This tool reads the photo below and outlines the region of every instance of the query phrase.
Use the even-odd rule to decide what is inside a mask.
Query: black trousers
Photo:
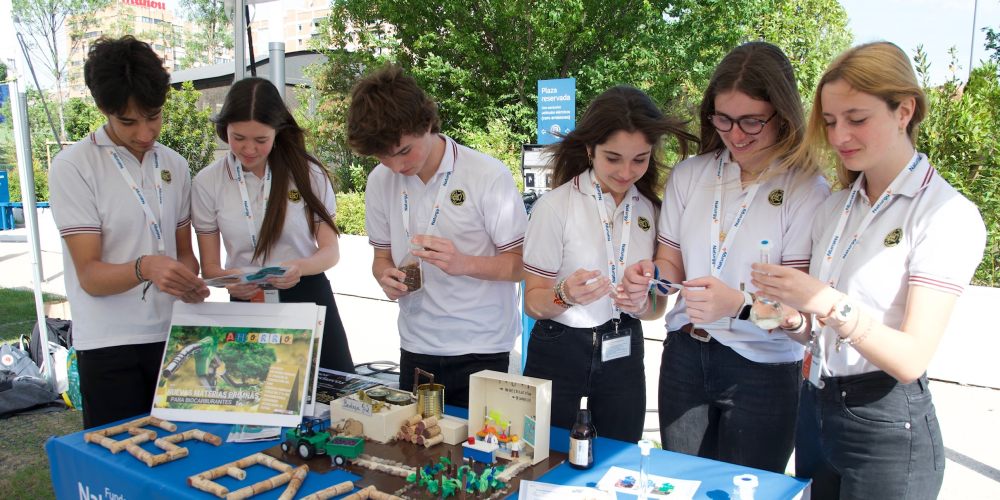
[[[413,389],[414,379],[414,368],[419,368],[434,375],[434,382],[445,385],[445,404],[459,407],[468,408],[469,394],[469,376],[481,370],[491,370],[506,373],[509,365],[509,352],[478,354],[474,353],[470,354],[451,356],[439,356],[413,353],[400,348],[400,388],[408,391]],[[422,378],[421,382],[428,382]]]
[[[320,356],[320,367],[349,373],[355,373],[354,364],[351,354],[347,337],[335,300],[329,280],[324,273],[314,275],[301,277],[299,283],[290,289],[279,290],[279,300],[283,303],[313,303],[326,307],[325,320],[322,348]],[[234,302],[247,302],[231,296],[230,300]]]
[[[151,412],[155,388],[165,346],[164,341],[158,343],[127,345],[77,351],[81,393],[83,402],[83,427],[87,429]]]

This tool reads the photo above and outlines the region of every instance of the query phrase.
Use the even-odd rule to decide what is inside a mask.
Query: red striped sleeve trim
[[[810,263],[810,259],[800,259],[796,260],[783,260],[780,264],[784,266],[795,267],[799,267],[808,266]]]
[[[680,250],[680,248],[679,244],[672,241],[668,239],[661,235],[660,234],[657,238],[658,241],[663,244],[675,249]]]
[[[205,235],[209,235],[218,234],[219,232],[218,228],[208,229],[201,229],[195,228],[195,233],[198,234]]]
[[[186,217],[178,222],[176,227],[179,228],[183,227],[191,223],[191,219],[190,217]]]
[[[523,245],[524,238],[522,237],[504,245],[496,247],[499,252],[504,252]]]
[[[77,234],[101,234],[101,228],[98,226],[77,226],[73,227],[69,227],[63,228],[59,230],[61,236],[65,236]]]
[[[524,263],[524,269],[529,272],[536,275],[546,278],[554,279],[557,275],[557,272],[550,272]]]
[[[387,243],[377,242],[371,239],[369,239],[369,244],[373,247],[381,249],[391,249],[391,243]]]
[[[912,285],[924,286],[957,295],[961,295],[964,290],[964,286],[923,276],[914,275],[909,278],[908,283]]]

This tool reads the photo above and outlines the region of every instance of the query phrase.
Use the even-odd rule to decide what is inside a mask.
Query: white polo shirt
[[[225,268],[230,269],[243,267],[276,265],[287,260],[304,258],[313,255],[318,249],[314,234],[309,229],[308,208],[290,175],[288,193],[271,194],[268,203],[287,203],[284,225],[265,262],[252,262],[254,250],[246,218],[242,208],[242,198],[235,173],[238,163],[230,152],[198,173],[193,182],[192,195],[192,212],[194,229],[199,234],[221,234],[227,255]],[[318,165],[310,165],[312,190],[332,218],[336,215],[336,198],[330,179]],[[265,216],[264,197],[264,180],[249,172],[243,171],[256,230],[258,235]]]
[[[900,328],[905,314],[909,286],[922,286],[960,296],[982,259],[987,232],[977,207],[948,184],[924,157],[911,173],[904,169],[898,176],[906,176],[890,204],[876,215],[844,262],[835,287],[848,295],[875,320],[895,329]],[[838,335],[830,327],[820,333],[820,348],[825,360],[823,376],[842,376],[866,373],[881,370],[848,345],[843,345],[838,353],[835,348]],[[812,231],[813,252],[810,269],[813,275],[817,275],[851,189],[843,189],[829,198],[818,213]],[[846,239],[853,235],[872,207],[862,187],[842,233]],[[843,252],[845,242],[843,238],[836,252]]]
[[[158,203],[150,203],[153,214],[159,218],[166,255],[176,259],[176,229],[190,223],[190,175],[187,162],[176,152],[158,143],[144,155],[141,166],[134,156],[124,148],[115,146],[103,127],[88,137],[60,152],[52,162],[50,172],[50,198],[55,222],[62,236],[87,233],[101,235],[101,261],[112,264],[131,263],[141,255],[157,254],[157,244],[148,224],[143,210],[109,153],[114,147],[147,200],[157,199],[153,178],[154,155],[158,156],[164,194],[162,215]],[[165,341],[169,328],[174,297],[161,291],[154,285],[149,288],[145,302],[141,299],[143,286],[138,285],[121,294],[96,297],[82,290],[72,257],[63,242],[63,257],[66,288],[73,318],[73,344],[79,350]]]
[[[772,250],[769,262],[796,267],[806,267],[811,254],[810,230],[813,217],[820,204],[829,196],[829,186],[820,175],[807,182],[794,183],[792,171],[766,179],[760,186],[730,246],[727,260],[718,278],[729,286],[738,289],[742,282],[747,291],[756,291],[751,282],[751,265],[760,260],[760,241],[769,240]],[[739,165],[731,159],[728,149],[688,158],[673,169],[666,185],[663,208],[660,214],[658,239],[662,243],[681,251],[686,280],[712,275],[711,243],[719,236],[713,233],[712,212],[717,178],[716,173],[719,160],[724,161],[721,228],[728,233],[749,191],[741,186]],[[762,330],[748,320],[732,319],[706,328],[714,338],[751,361],[766,363],[792,362],[800,360],[803,354],[802,346],[783,334]],[[667,331],[674,331],[691,322],[683,299],[679,298],[675,306],[666,316]]]
[[[526,271],[544,278],[559,280],[567,277],[579,269],[600,271],[602,276],[608,277],[608,259],[605,234],[601,217],[598,210],[596,193],[588,170],[540,197],[533,206],[525,239],[524,266]],[[639,194],[632,201],[635,222],[630,231],[626,267],[639,261],[653,258],[656,242],[656,209],[652,202]],[[601,325],[612,319],[612,299],[606,296],[589,304],[570,307],[552,319],[571,328],[589,328]],[[625,201],[616,206],[613,196],[605,195],[604,201],[609,217],[613,220],[612,231],[613,248],[621,248]]]
[[[460,253],[476,256],[494,256],[522,245],[527,219],[522,199],[506,166],[492,157],[458,144],[452,139],[441,135],[446,142],[444,156],[436,173],[426,185],[416,176],[403,176],[380,164],[369,175],[366,190],[366,227],[370,244],[376,248],[390,250],[395,265],[399,266],[411,247],[404,228],[401,193],[407,190],[410,206],[410,225],[413,236],[425,233],[437,194],[447,172],[452,173],[433,234],[451,240]],[[402,348],[413,353],[446,356],[479,353],[509,352],[521,329],[515,282],[482,280],[466,276],[450,276],[435,266],[424,262],[422,289],[399,299],[400,311],[398,322]]]

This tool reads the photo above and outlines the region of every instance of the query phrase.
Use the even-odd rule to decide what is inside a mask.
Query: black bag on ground
[[[72,322],[73,321],[55,318],[46,318],[46,323],[48,327],[48,340],[61,346],[67,349],[71,346]],[[32,359],[40,367],[42,363],[42,351],[41,336],[39,332],[38,324],[36,321],[31,335],[29,347],[29,353]]]
[[[37,366],[33,363],[26,352],[10,344],[2,344],[0,348],[0,418],[6,418],[18,414],[35,412],[56,411],[65,408],[61,398],[41,376]]]

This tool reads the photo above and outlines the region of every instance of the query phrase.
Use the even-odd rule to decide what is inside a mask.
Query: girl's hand
[[[773,300],[786,304],[792,308],[806,314],[816,314],[825,316],[838,301],[842,294],[827,284],[800,270],[779,265],[754,263],[752,267],[752,283],[758,290],[757,295],[764,298]]]
[[[709,276],[684,281],[682,284],[686,287],[680,292],[685,301],[688,316],[693,324],[704,324],[711,323],[720,319],[733,316],[743,303],[743,294],[739,290],[733,289],[717,278]]]

